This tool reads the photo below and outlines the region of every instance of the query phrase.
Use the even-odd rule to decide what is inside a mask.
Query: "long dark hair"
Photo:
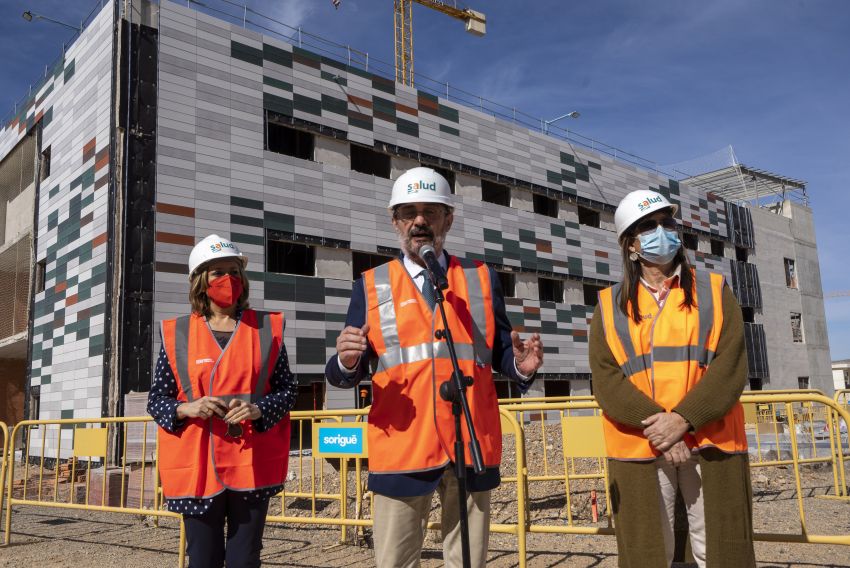
[[[634,225],[624,233],[624,237],[620,240],[623,263],[623,278],[620,293],[616,300],[620,309],[627,317],[631,317],[636,323],[641,323],[641,316],[638,304],[638,293],[640,285],[641,269],[640,259],[631,260],[629,247],[633,237]],[[681,246],[672,262],[674,269],[681,265],[680,285],[684,292],[684,299],[680,307],[690,309],[695,308],[694,295],[694,278],[684,246]],[[631,314],[628,310],[631,305]]]

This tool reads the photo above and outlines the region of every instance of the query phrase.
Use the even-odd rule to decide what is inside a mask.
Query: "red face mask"
[[[207,296],[217,305],[222,308],[228,308],[234,305],[243,292],[243,285],[240,277],[229,275],[224,275],[213,280],[209,285],[206,292]]]

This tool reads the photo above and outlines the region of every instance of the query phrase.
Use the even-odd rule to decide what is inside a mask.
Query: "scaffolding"
[[[673,172],[677,180],[688,185],[713,193],[726,200],[741,205],[773,208],[778,203],[790,200],[809,206],[809,199],[804,181],[783,176],[767,171],[746,166],[738,161],[731,145],[716,152],[690,160],[666,166],[661,169]]]

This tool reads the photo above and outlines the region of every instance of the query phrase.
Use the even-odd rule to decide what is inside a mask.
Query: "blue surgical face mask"
[[[647,261],[656,264],[663,265],[672,261],[681,246],[681,240],[679,239],[677,231],[669,231],[658,225],[654,231],[639,235],[639,239],[641,246],[641,250],[639,255]]]

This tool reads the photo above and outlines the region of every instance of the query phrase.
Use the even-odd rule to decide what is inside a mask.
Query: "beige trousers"
[[[693,455],[686,463],[678,466],[671,465],[662,456],[656,462],[660,492],[662,528],[668,567],[673,562],[675,544],[674,527],[675,517],[675,506],[677,490],[681,492],[686,506],[692,555],[699,568],[706,568],[706,532],[702,485],[698,456]]]
[[[433,497],[431,494],[414,497],[391,497],[375,494],[373,504],[373,535],[377,568],[415,568],[419,566],[422,547]],[[437,490],[442,505],[441,528],[443,539],[443,555],[446,568],[462,568],[461,532],[458,505],[458,482],[453,470],[447,469],[440,481]],[[488,548],[490,516],[490,491],[467,493],[467,510],[470,539],[470,557],[472,568],[485,567]]]

